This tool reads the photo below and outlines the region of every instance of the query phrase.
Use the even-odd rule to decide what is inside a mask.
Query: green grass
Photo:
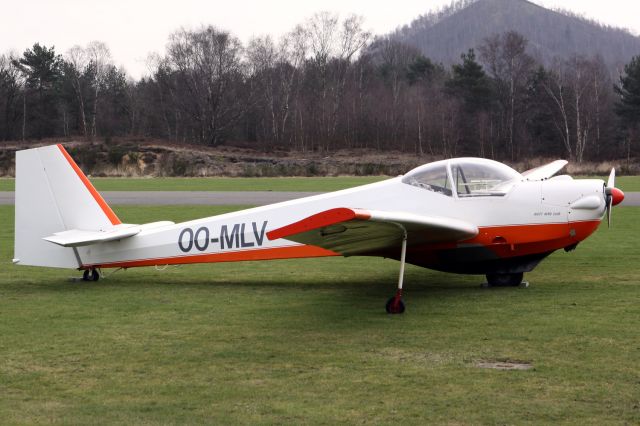
[[[616,208],[613,229],[602,229],[571,253],[557,252],[527,276],[531,288],[480,289],[481,277],[444,274],[408,266],[406,280],[407,312],[401,316],[386,316],[383,304],[393,293],[399,264],[388,259],[340,258],[184,266],[160,271],[149,268],[119,272],[97,283],[71,283],[66,279],[75,272],[12,266],[12,206],[0,207],[0,371],[0,418],[3,424],[19,423],[82,424],[109,423],[137,424],[176,423],[243,424],[321,423],[326,424],[443,424],[636,424],[640,422],[639,261],[640,208]],[[184,220],[234,209],[217,207],[114,207],[125,222],[147,222],[161,219]],[[474,368],[476,361],[508,359],[532,362],[533,371],[497,371]]]
[[[342,177],[301,177],[263,178],[91,178],[92,182],[99,191],[295,191],[328,192],[357,186],[389,178],[382,176],[344,176]],[[633,192],[640,192],[640,176],[622,176],[616,178],[617,186],[624,191]],[[8,178],[0,178],[0,191],[14,191],[14,179]],[[607,177],[602,176],[597,177],[606,181]]]
[[[616,176],[615,181],[616,187],[624,191],[629,192],[640,192],[640,176]],[[608,174],[607,176],[590,176],[589,178],[594,178],[601,179],[607,182],[608,178]],[[581,178],[586,178],[588,177],[578,177]]]
[[[334,191],[379,181],[388,178],[383,176],[370,176],[352,177],[295,177],[273,178],[266,177],[256,178],[91,178],[92,183],[100,191],[299,191],[322,192]],[[6,178],[0,178],[0,191],[14,191],[14,179]]]

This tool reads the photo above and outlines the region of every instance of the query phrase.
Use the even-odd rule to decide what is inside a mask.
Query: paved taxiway
[[[122,204],[167,205],[248,205],[257,206],[264,205],[320,194],[319,192],[300,192],[258,191],[226,192],[191,191],[106,191],[102,193],[107,203],[115,205]],[[640,206],[640,192],[630,192],[625,194],[625,199],[621,205],[625,206]],[[9,205],[14,204],[14,192],[0,192],[0,205]]]
[[[130,205],[134,204],[151,205],[246,205],[259,206],[320,194],[319,192],[287,192],[265,191],[218,192],[200,191],[103,191],[102,195],[108,204],[117,205]],[[14,204],[15,197],[13,192],[0,192],[0,205],[9,205]]]

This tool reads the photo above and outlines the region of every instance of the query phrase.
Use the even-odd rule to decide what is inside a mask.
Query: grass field
[[[124,178],[91,178],[92,183],[99,191],[305,191],[318,192],[333,191],[379,181],[388,178],[383,176],[347,176],[345,177],[294,177],[272,178],[268,177],[254,178]],[[0,178],[0,191],[14,191],[14,179]]]
[[[96,424],[101,423],[148,424],[200,423],[233,424],[321,423],[328,424],[444,423],[449,424],[636,424],[640,422],[639,246],[640,208],[616,208],[613,229],[602,229],[571,253],[557,252],[527,276],[531,288],[480,289],[481,277],[449,275],[409,266],[405,283],[407,311],[403,316],[386,316],[383,303],[394,293],[398,262],[382,259],[340,258],[186,266],[159,271],[151,268],[119,272],[93,284],[68,282],[75,272],[12,266],[12,206],[0,207],[0,369],[0,417],[2,423]],[[124,222],[137,223],[163,219],[183,220],[235,209],[217,207],[114,207]],[[530,361],[535,368],[527,371],[500,371],[475,368],[476,362],[486,360]]]
[[[101,191],[299,191],[326,192],[353,187],[382,180],[388,178],[383,176],[345,176],[341,177],[294,177],[272,178],[90,178],[97,189]],[[616,178],[616,185],[624,191],[636,192],[640,190],[640,176],[622,176]],[[0,191],[14,191],[14,179],[0,178]],[[600,178],[606,181],[607,177],[601,176]]]

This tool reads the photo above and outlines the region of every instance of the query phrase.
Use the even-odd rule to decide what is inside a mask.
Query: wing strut
[[[399,314],[404,313],[405,309],[404,303],[402,299],[403,283],[405,269],[405,265],[407,244],[407,232],[405,227],[399,224],[396,224],[403,230],[403,235],[401,248],[400,267],[397,292],[395,296],[391,297],[388,301],[386,305],[386,310],[388,314]]]

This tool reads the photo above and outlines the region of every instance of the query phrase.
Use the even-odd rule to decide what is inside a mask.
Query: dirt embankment
[[[243,177],[279,176],[400,175],[414,167],[440,158],[396,152],[382,152],[366,150],[341,150],[331,154],[312,152],[293,152],[277,151],[268,153],[236,147],[209,148],[195,145],[174,145],[163,141],[129,140],[106,143],[102,142],[61,142],[87,175],[102,177],[171,176],[220,176]],[[593,174],[606,175],[613,165],[625,174],[640,174],[640,165],[634,163],[628,168],[619,162],[569,164],[567,171],[571,174]],[[0,146],[0,176],[13,176],[15,172],[15,150],[51,144],[59,141],[44,141],[36,143],[5,143]],[[554,159],[538,158],[510,165],[520,171],[538,166]]]
[[[290,152],[279,151],[268,153],[248,149],[233,147],[210,148],[199,146],[172,145],[158,141],[141,141],[139,142],[113,142],[108,144],[96,142],[62,142],[66,149],[85,172],[93,176],[230,176],[235,177],[288,176],[378,175],[399,175],[413,167],[432,160],[426,157],[422,158],[402,153],[348,150],[330,154]],[[2,145],[0,149],[0,175],[13,176],[15,172],[15,151],[27,148],[55,143],[55,140],[42,143],[10,143]]]

